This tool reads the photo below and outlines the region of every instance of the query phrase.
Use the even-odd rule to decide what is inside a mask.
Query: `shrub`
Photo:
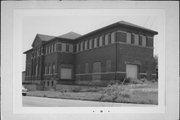
[[[104,92],[100,99],[102,101],[106,101],[104,100],[115,102],[118,97],[121,97],[130,98],[130,96],[124,85],[120,84],[114,84],[112,85],[107,85],[109,86],[105,88],[104,91]]]

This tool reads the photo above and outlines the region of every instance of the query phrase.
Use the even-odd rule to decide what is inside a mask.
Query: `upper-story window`
[[[102,38],[102,45],[105,45],[105,35],[103,35]]]
[[[64,43],[62,43],[62,52],[66,52],[66,44]]]
[[[83,50],[85,50],[85,41],[82,42],[83,46]]]
[[[146,42],[146,46],[149,47],[153,47],[153,37],[147,37]]]
[[[135,42],[135,35],[133,33],[131,36],[131,44],[134,44]]]
[[[94,40],[93,38],[91,42],[93,43],[91,44],[92,46],[90,47],[94,48]]]
[[[139,45],[142,45],[142,36],[140,34],[139,39]]]
[[[54,47],[53,49],[54,45],[52,43],[51,48],[51,52],[54,52]]]
[[[49,50],[51,50],[50,46],[48,46],[48,55],[51,51]]]
[[[89,49],[89,40],[87,40],[87,49]]]
[[[83,51],[83,43],[82,41],[80,45],[81,47],[81,51]]]
[[[69,44],[66,44],[66,52],[69,52],[70,51]]]
[[[85,50],[87,50],[87,41],[85,41]]]
[[[96,41],[97,43],[97,47],[99,47],[99,45],[100,41],[99,36]]]
[[[81,44],[79,42],[78,47],[78,51],[81,51]]]
[[[119,42],[126,42],[127,37],[127,33],[123,32],[116,32],[116,41]]]
[[[142,36],[142,46],[144,46],[145,48],[146,44],[146,36]]]
[[[108,36],[108,44],[111,44],[111,33],[109,33]]]
[[[58,43],[57,45],[56,43],[57,52],[60,52],[62,49],[62,44]]]

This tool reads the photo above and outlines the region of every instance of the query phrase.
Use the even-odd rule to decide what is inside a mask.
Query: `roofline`
[[[96,33],[110,28],[118,26],[118,25],[125,26],[137,29],[145,30],[146,31],[154,34],[154,35],[158,34],[158,32],[147,28],[136,27],[134,26],[128,25],[118,22],[111,24],[107,26],[97,29],[84,35],[80,36],[80,37],[75,39],[75,40],[83,38]]]
[[[32,48],[24,52],[23,53],[23,54],[27,54],[25,53],[32,51],[34,49]]]

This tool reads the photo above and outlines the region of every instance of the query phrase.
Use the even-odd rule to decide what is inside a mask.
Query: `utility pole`
[[[115,35],[115,82],[117,82],[117,74],[116,76],[117,72],[117,32]]]

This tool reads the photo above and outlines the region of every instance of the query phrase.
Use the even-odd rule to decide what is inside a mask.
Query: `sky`
[[[22,35],[23,33],[22,40],[23,45],[22,48],[22,53],[27,50],[31,49],[31,46],[35,38],[36,34],[43,34],[55,36],[59,36],[66,33],[71,32],[75,32],[82,35],[108,25],[122,20],[125,21],[151,29],[157,31],[158,33],[159,34],[154,37],[154,55],[158,55],[158,46],[159,41],[163,40],[164,28],[164,18],[160,15],[154,13],[144,14],[146,13],[141,14],[139,13],[137,14],[131,13],[131,11],[126,14],[122,13],[122,11],[119,11],[119,15],[117,9],[114,13],[113,10],[109,11],[97,11],[99,10],[93,11],[94,10],[85,11],[81,10],[77,11],[69,10],[71,11],[64,11],[66,12],[61,11],[57,12],[57,15],[54,13],[51,14],[51,11],[47,13],[47,16],[45,13],[41,14],[37,14],[23,17],[22,22]],[[25,70],[25,55],[23,55],[22,58],[23,66],[23,70]]]

